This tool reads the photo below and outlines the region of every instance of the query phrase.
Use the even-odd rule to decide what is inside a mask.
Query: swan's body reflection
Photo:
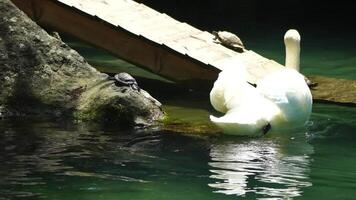
[[[244,141],[226,142],[218,144],[212,146],[210,154],[212,161],[208,163],[211,167],[210,172],[213,174],[209,177],[214,180],[209,186],[216,189],[215,192],[238,195],[246,195],[250,193],[259,196],[257,197],[280,198],[300,196],[302,192],[302,188],[307,187],[312,185],[308,177],[310,160],[309,156],[313,151],[312,147],[304,141],[293,140],[280,143],[287,143],[282,145],[275,141],[263,139],[247,140]]]

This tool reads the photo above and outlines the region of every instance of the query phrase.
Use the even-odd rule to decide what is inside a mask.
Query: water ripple
[[[311,186],[312,184],[308,175],[310,161],[309,156],[302,152],[295,154],[284,154],[281,146],[275,142],[263,140],[254,140],[237,143],[230,142],[221,144],[213,145],[210,152],[211,162],[208,163],[211,168],[210,171],[213,174],[209,176],[215,181],[209,184],[210,187],[215,188],[214,192],[240,196],[250,193],[257,194],[259,198],[280,198],[301,196],[302,188]]]
[[[145,183],[150,182],[144,180],[132,178],[131,177],[115,175],[102,173],[85,172],[75,171],[67,171],[61,174],[68,176],[86,177],[90,177],[102,179],[112,180],[116,180],[128,182],[134,182]]]

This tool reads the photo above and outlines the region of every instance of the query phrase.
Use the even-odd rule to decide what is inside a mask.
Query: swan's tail
[[[269,123],[262,119],[251,121],[245,119],[239,118],[241,117],[234,115],[236,114],[227,113],[227,114],[221,117],[216,117],[212,115],[210,115],[210,120],[216,125],[222,129],[222,130],[225,134],[234,135],[242,135],[255,136],[259,136],[263,134],[263,129],[266,124],[268,124]]]

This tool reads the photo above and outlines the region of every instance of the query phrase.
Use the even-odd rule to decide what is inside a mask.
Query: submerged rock
[[[163,114],[160,104],[143,90],[137,91],[127,86],[117,87],[106,75],[101,73],[87,63],[85,59],[58,38],[51,36],[23,13],[8,0],[0,0],[0,47],[0,99],[1,115],[40,115],[61,117],[68,116],[80,120],[88,120],[109,121],[125,125],[150,124],[156,120],[163,118]]]

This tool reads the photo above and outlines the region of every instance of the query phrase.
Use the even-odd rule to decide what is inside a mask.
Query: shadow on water
[[[172,154],[184,154],[184,151],[190,151],[188,144],[182,150],[180,144],[188,142],[187,137],[153,131],[129,131],[100,129],[96,126],[84,126],[71,124],[37,121],[16,121],[4,120],[0,122],[1,139],[0,160],[1,164],[0,169],[0,187],[1,199],[26,198],[41,198],[52,199],[58,197],[64,198],[72,196],[72,192],[96,192],[114,189],[120,192],[127,190],[129,196],[133,191],[142,189],[130,189],[134,184],[134,188],[142,184],[146,185],[160,179],[161,174],[168,174],[180,169],[173,160],[166,156]],[[79,199],[87,199],[81,194],[77,194]],[[184,158],[179,158],[179,162],[184,162]],[[177,172],[177,176],[186,176]],[[189,141],[194,143],[194,139],[189,138]],[[183,169],[182,173],[190,173]],[[162,151],[165,156],[160,156]],[[196,151],[204,151],[203,148]]]

